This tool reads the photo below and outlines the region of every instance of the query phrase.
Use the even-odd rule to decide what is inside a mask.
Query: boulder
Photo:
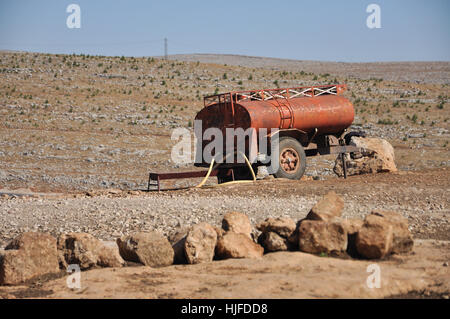
[[[262,256],[264,252],[264,248],[257,244],[247,236],[241,233],[227,232],[217,241],[217,245],[215,251],[217,259],[236,258],[257,258]]]
[[[140,232],[130,235],[121,237],[117,239],[117,246],[118,244],[120,254],[124,260],[140,263],[152,267],[161,267],[171,265],[174,260],[174,250],[166,237],[156,232]]]
[[[214,228],[210,225],[206,223],[200,223],[192,227],[188,233],[184,242],[184,248],[186,259],[189,264],[195,264],[199,263],[212,261],[214,257],[214,253],[217,240],[217,234]]]
[[[117,245],[112,246],[104,243],[90,234],[84,233],[70,233],[59,236],[57,243],[60,260],[60,266],[65,270],[69,264],[78,264],[81,270],[85,270],[100,267],[122,267],[125,263],[119,253]]]
[[[240,233],[248,236],[251,240],[252,226],[249,219],[247,215],[237,212],[230,212],[225,215],[222,221],[222,228],[227,232],[231,232]]]
[[[344,228],[346,231],[348,235],[347,254],[354,258],[358,258],[362,257],[358,254],[356,246],[356,237],[364,222],[362,219],[352,218],[350,219],[336,219],[336,221],[339,220],[341,224]]]
[[[397,253],[397,254],[410,252],[413,248],[414,243],[413,238],[408,226],[408,220],[397,212],[389,211],[375,211],[370,214],[382,217],[388,220],[393,229],[393,239],[391,251],[393,253]]]
[[[304,220],[299,224],[298,235],[298,245],[300,250],[304,252],[319,254],[320,253],[337,253],[345,251],[347,248],[347,241],[348,243],[347,233],[342,225],[337,222],[330,222],[311,220]]]
[[[173,263],[176,264],[186,264],[188,263],[186,257],[185,250],[185,246],[186,236],[181,238],[180,239],[180,240],[174,244],[172,246],[174,253],[174,258]]]
[[[356,235],[356,241],[355,241],[357,252],[362,256],[369,259],[379,259],[383,258],[389,254],[391,250],[393,241],[393,228],[387,219],[376,215],[371,214],[366,216],[365,220],[363,225]]]
[[[187,262],[184,247],[187,234],[189,230],[189,228],[180,228],[173,233],[168,237],[169,241],[172,245],[172,247],[174,251],[174,259],[173,263],[176,264],[187,264]]]
[[[6,246],[4,251],[0,252],[0,284],[4,285],[7,284],[13,285],[21,283],[31,279],[45,275],[59,272],[58,256],[57,249],[57,242],[55,238],[48,234],[36,232],[28,232],[22,234],[16,238]]]
[[[215,229],[217,236],[217,238],[219,238],[223,236],[226,232],[224,229],[214,226],[212,227]]]
[[[296,223],[292,219],[285,217],[281,217],[277,218],[268,218],[263,222],[257,225],[257,229],[262,232],[258,239],[258,243],[264,247],[266,252],[283,251],[292,249],[294,245],[289,241],[290,236],[292,236],[296,229]]]
[[[341,224],[344,228],[346,231],[348,235],[353,235],[357,233],[361,228],[364,223],[363,219],[351,218],[349,219],[343,219],[339,220]]]
[[[347,169],[347,175],[355,175],[371,173],[386,172],[396,172],[397,168],[395,162],[394,150],[391,144],[384,139],[376,138],[366,138],[353,136],[350,141],[350,145],[352,145],[366,149],[366,151],[362,153],[356,153],[351,156],[346,155]],[[335,160],[334,172],[339,176],[343,176],[342,162],[339,155]]]
[[[311,220],[327,221],[331,221],[335,218],[341,216],[344,206],[344,202],[341,197],[338,196],[334,191],[330,191],[316,203],[307,216],[306,219]]]
[[[181,239],[186,236],[190,228],[191,227],[179,227],[177,228],[169,234],[167,239],[169,240],[170,244],[174,245],[176,243]]]
[[[292,219],[285,217],[281,217],[277,218],[268,218],[263,222],[257,225],[257,229],[264,233],[269,232],[273,232],[277,234],[282,237],[287,238],[292,235],[296,228],[296,223]]]
[[[258,239],[258,243],[264,247],[265,251],[266,252],[285,251],[290,250],[290,246],[291,246],[287,238],[281,236],[274,232],[265,232],[260,235]]]

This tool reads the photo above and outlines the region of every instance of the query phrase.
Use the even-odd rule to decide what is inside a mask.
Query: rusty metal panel
[[[202,120],[202,132],[211,127],[215,127],[221,130],[225,137],[227,127],[248,129],[255,128],[257,133],[259,128],[267,128],[269,135],[271,127],[281,130],[297,130],[311,136],[332,134],[337,135],[341,133],[351,125],[354,119],[354,108],[351,102],[340,94],[346,89],[346,85],[327,85],[325,86],[318,86],[291,88],[231,92],[205,97],[204,102],[205,107],[196,115],[196,120]],[[210,142],[203,141],[203,148]],[[225,144],[223,149],[228,149]]]

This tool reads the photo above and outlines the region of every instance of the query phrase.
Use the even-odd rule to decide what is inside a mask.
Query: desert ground
[[[74,292],[66,287],[64,275],[10,287],[0,287],[0,297],[86,298],[106,297],[141,298],[246,298],[425,297],[448,298],[450,294],[449,282],[450,237],[449,106],[450,62],[352,63],[297,61],[240,56],[196,55],[170,56],[168,61],[157,58],[111,57],[80,55],[59,55],[3,51],[0,57],[0,249],[23,231],[47,232],[55,236],[69,232],[87,232],[106,242],[137,231],[156,230],[167,236],[179,229],[204,221],[219,227],[224,213],[237,211],[247,214],[253,225],[269,217],[290,217],[296,220],[303,218],[321,196],[332,189],[344,199],[344,218],[363,217],[375,209],[394,210],[406,217],[415,240],[414,252],[377,261],[383,270],[382,289],[366,289],[367,267],[372,261],[318,256],[297,252],[267,253],[261,260],[233,259],[196,265],[175,265],[163,268],[135,267],[91,270],[83,273],[83,290]],[[163,187],[175,189],[161,192],[145,192],[149,172],[188,171],[192,165],[177,165],[170,160],[172,130],[180,126],[192,130],[193,117],[202,107],[203,95],[236,90],[328,84],[345,82],[349,89],[345,94],[355,105],[356,114],[352,128],[364,130],[368,136],[387,139],[394,147],[398,172],[338,178],[332,171],[335,157],[308,158],[305,180],[293,181],[278,179],[259,180],[254,183],[196,189],[186,187],[196,185],[199,179],[164,182]],[[212,177],[207,185],[216,184]]]

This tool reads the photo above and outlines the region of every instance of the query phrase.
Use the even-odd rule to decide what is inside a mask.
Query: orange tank
[[[203,130],[210,127],[215,127],[222,129],[226,127],[259,128],[297,129],[309,133],[317,128],[319,134],[338,134],[351,125],[354,119],[354,109],[352,103],[340,94],[345,88],[344,84],[333,86],[322,86],[302,88],[233,92],[212,96],[205,98],[205,107],[196,116],[195,120],[202,120]],[[294,95],[303,91],[302,95]]]
[[[351,102],[340,94],[346,89],[346,85],[328,85],[322,86],[250,91],[232,92],[205,97],[205,106],[196,116],[195,120],[201,120],[202,128],[202,134],[207,129],[213,127],[220,129],[225,134],[226,128],[241,128],[245,130],[251,127],[256,129],[265,128],[269,130],[275,128],[281,131],[296,130],[307,137],[316,136],[332,135],[339,136],[351,125],[354,119],[354,108]],[[203,141],[204,146],[208,141]]]

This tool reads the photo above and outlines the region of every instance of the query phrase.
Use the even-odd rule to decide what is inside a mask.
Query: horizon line
[[[233,53],[178,53],[174,54],[168,54],[168,57],[201,55],[208,56],[206,55],[217,56],[224,56],[263,59],[268,59],[298,62],[316,62],[329,63],[352,64],[368,64],[391,63],[450,63],[450,60],[394,60],[372,61],[351,61],[353,62],[334,60],[309,60],[307,59],[303,60],[297,59],[266,56],[257,56]],[[17,50],[11,49],[0,49],[0,53],[21,53],[40,54],[63,55],[85,55],[101,57],[122,57],[147,58],[151,57],[160,59],[164,59],[164,55],[106,55],[100,54],[78,53],[57,53],[38,51]],[[202,62],[205,63],[212,63],[214,62]],[[216,64],[224,64],[222,63],[214,63]]]

